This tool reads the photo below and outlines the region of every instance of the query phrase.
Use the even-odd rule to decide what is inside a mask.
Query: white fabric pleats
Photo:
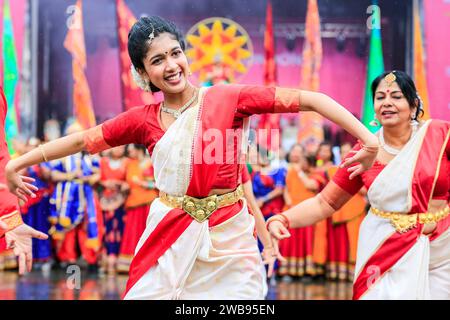
[[[450,234],[448,230],[431,243],[428,236],[422,234],[410,250],[394,264],[392,268],[384,274],[378,274],[377,266],[370,266],[366,271],[371,273],[368,281],[371,281],[368,291],[360,299],[450,299]],[[382,211],[410,212],[412,204],[411,186],[416,160],[420,151],[430,121],[427,121],[410,141],[405,145],[401,151],[383,170],[374,181],[368,192],[369,200],[372,206]],[[359,233],[355,280],[368,261],[386,239],[396,232],[389,220],[376,216],[370,210],[361,225]]]
[[[158,259],[158,263],[149,270],[128,292],[124,299],[264,299],[267,291],[265,271],[253,231],[255,225],[253,216],[249,214],[246,203],[244,203],[243,210],[219,225],[209,228],[208,221],[201,223],[193,221],[185,231],[167,251]],[[173,196],[182,196],[186,194],[191,176],[191,161],[194,139],[198,125],[197,120],[203,95],[206,89],[201,89],[199,96],[200,103],[186,110],[170,127],[155,147],[152,157],[157,188]],[[145,230],[136,248],[137,253],[151,233],[171,209],[157,198],[152,203]]]

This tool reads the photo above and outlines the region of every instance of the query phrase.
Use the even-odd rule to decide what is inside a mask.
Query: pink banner
[[[426,50],[426,68],[429,93],[430,109],[431,118],[439,119],[450,120],[450,40],[450,0],[424,0],[425,17],[425,37],[424,41]]]
[[[362,58],[356,55],[356,41],[349,38],[346,48],[344,52],[339,52],[336,48],[336,43],[334,39],[323,39],[322,43],[323,49],[323,53],[322,64],[320,72],[320,91],[326,93],[348,109],[351,112],[360,117],[365,82],[366,62],[367,58]],[[285,39],[277,39],[276,43],[277,85],[284,87],[299,88],[301,68],[301,51],[303,47],[303,41],[297,40],[294,51],[287,51],[286,46]],[[253,38],[253,42],[255,54],[252,66],[240,82],[246,84],[263,84],[263,47],[262,38]],[[331,128],[336,129],[334,125]]]

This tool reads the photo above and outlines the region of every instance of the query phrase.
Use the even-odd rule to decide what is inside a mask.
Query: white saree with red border
[[[390,220],[378,216],[369,211],[360,228],[353,295],[353,299],[450,299],[450,244],[449,217],[439,222],[435,231],[430,235],[422,234],[422,224],[404,233],[399,233],[391,224]],[[449,139],[449,123],[428,120],[402,149],[400,153],[382,170],[368,190],[368,196],[371,206],[382,211],[390,212],[417,213],[428,211],[442,157]]]
[[[217,210],[209,219],[202,223],[195,221],[181,209],[174,209],[166,205],[157,198],[152,202],[146,228],[137,246],[130,270],[130,276],[124,298],[128,300],[135,299],[264,299],[267,290],[265,276],[265,271],[254,234],[254,218],[249,213],[244,199],[233,205]],[[158,189],[172,196],[188,195],[201,198],[207,196],[219,165],[193,161],[197,156],[201,156],[206,144],[201,137],[203,129],[215,128],[222,132],[231,126],[235,110],[214,110],[214,101],[204,101],[209,98],[205,94],[209,89],[202,88],[199,95],[199,103],[185,111],[168,129],[155,146],[152,156],[156,185]],[[223,90],[208,99],[228,99],[231,107],[239,93],[235,90]],[[203,104],[208,104],[208,108],[202,109]],[[221,117],[216,116],[220,111]]]

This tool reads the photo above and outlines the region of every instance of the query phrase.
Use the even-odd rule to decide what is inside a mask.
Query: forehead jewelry
[[[389,88],[396,80],[396,77],[394,73],[392,72],[390,73],[384,77],[384,79],[388,84]]]
[[[148,37],[150,40],[150,44],[154,39],[155,38],[154,31],[155,31],[153,25],[151,24],[150,23],[152,30]]]

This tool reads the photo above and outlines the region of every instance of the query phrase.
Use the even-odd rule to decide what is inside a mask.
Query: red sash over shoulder
[[[208,129],[220,130],[224,138],[227,129],[231,129],[240,92],[241,86],[228,85],[211,87],[205,93],[201,102],[199,114],[199,128],[195,137],[193,154],[192,175],[187,192],[189,196],[200,198],[208,196],[219,169],[220,164],[207,164],[203,159],[204,148],[211,142],[203,140],[203,133]],[[164,217],[147,239],[134,258],[131,264],[125,295],[147,271],[157,263],[158,258],[162,256],[183,233],[193,221],[192,217],[180,209],[173,209]],[[209,225],[213,226],[225,221],[240,211],[242,203],[237,204],[220,209],[213,213],[209,220]],[[223,138],[224,150],[226,150],[226,139]]]
[[[437,120],[433,120],[430,124],[425,135],[416,163],[412,183],[412,204],[411,213],[419,213],[428,211],[428,204],[432,198],[444,153],[449,139],[450,131],[450,123]],[[380,278],[393,267],[401,257],[408,252],[418,239],[422,230],[421,225],[405,233],[400,233],[396,232],[383,242],[377,250],[368,260],[357,277],[353,286],[353,299],[360,299],[369,288],[371,282],[369,278],[374,276],[370,269],[374,264],[380,268]],[[446,219],[439,221],[436,229],[430,236],[430,242],[438,237],[448,229],[450,222],[450,215]]]

